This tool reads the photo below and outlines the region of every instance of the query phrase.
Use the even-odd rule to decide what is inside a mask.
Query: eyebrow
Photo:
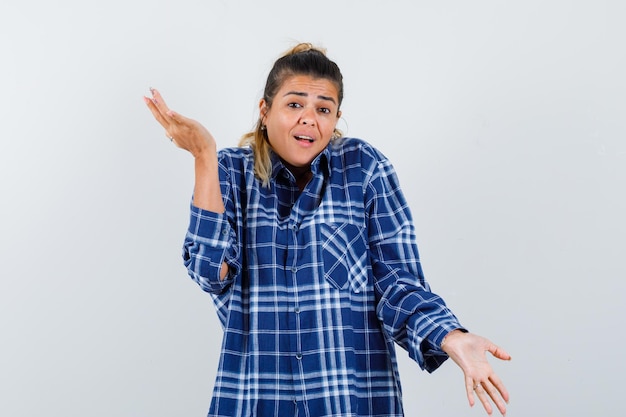
[[[308,93],[304,92],[292,91],[290,91],[283,95],[286,96],[291,95],[295,95],[304,97],[308,97]],[[322,100],[326,100],[332,102],[333,104],[337,104],[334,98],[329,96],[319,95],[318,94],[317,98]]]

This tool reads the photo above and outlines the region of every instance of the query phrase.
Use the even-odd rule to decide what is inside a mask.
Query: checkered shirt
[[[254,174],[254,156],[249,148],[224,149],[219,152],[219,177],[226,210],[222,215],[191,206],[190,222],[183,249],[183,257],[190,277],[212,296],[223,330],[223,340],[209,417],[243,416],[276,417],[403,416],[401,390],[394,345],[400,345],[425,370],[432,372],[448,358],[439,346],[446,333],[462,326],[439,296],[431,292],[422,272],[411,215],[391,163],[379,151],[360,139],[341,138],[332,142],[312,163],[312,179],[301,192],[293,176],[276,155],[272,155],[273,168],[269,187],[264,187]],[[223,260],[229,265],[229,275],[222,281],[219,277]]]

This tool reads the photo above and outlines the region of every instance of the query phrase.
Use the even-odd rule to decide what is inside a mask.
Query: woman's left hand
[[[449,356],[462,370],[464,374],[467,395],[470,406],[474,406],[474,393],[482,403],[487,413],[492,414],[492,401],[503,416],[506,414],[506,404],[509,400],[509,395],[503,383],[493,370],[486,357],[486,352],[490,352],[495,357],[502,360],[511,360],[511,355],[485,338],[471,333],[465,333],[459,330],[454,330],[445,337],[442,348]]]

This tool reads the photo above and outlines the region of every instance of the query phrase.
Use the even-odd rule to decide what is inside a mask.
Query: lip
[[[316,142],[316,138],[312,135],[311,135],[304,133],[297,133],[293,135],[293,138],[300,144],[307,147],[312,145]]]

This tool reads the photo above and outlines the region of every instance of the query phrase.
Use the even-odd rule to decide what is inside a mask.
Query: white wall
[[[204,416],[208,407],[219,350],[220,332],[209,298],[188,279],[179,257],[192,185],[192,158],[170,144],[141,101],[151,85],[160,89],[173,109],[202,121],[226,147],[252,126],[264,79],[274,59],[297,40],[321,44],[342,69],[346,80],[343,130],[370,141],[393,160],[414,213],[424,267],[432,287],[446,299],[467,327],[505,347],[514,357],[511,363],[493,363],[512,395],[508,416],[624,416],[626,408],[619,399],[625,366],[620,341],[624,314],[626,211],[626,48],[626,7],[621,1],[326,1],[84,1],[80,0],[5,2],[0,6],[0,196],[0,416]],[[467,408],[461,373],[451,361],[429,376],[400,354],[407,416],[481,416],[481,407]]]

